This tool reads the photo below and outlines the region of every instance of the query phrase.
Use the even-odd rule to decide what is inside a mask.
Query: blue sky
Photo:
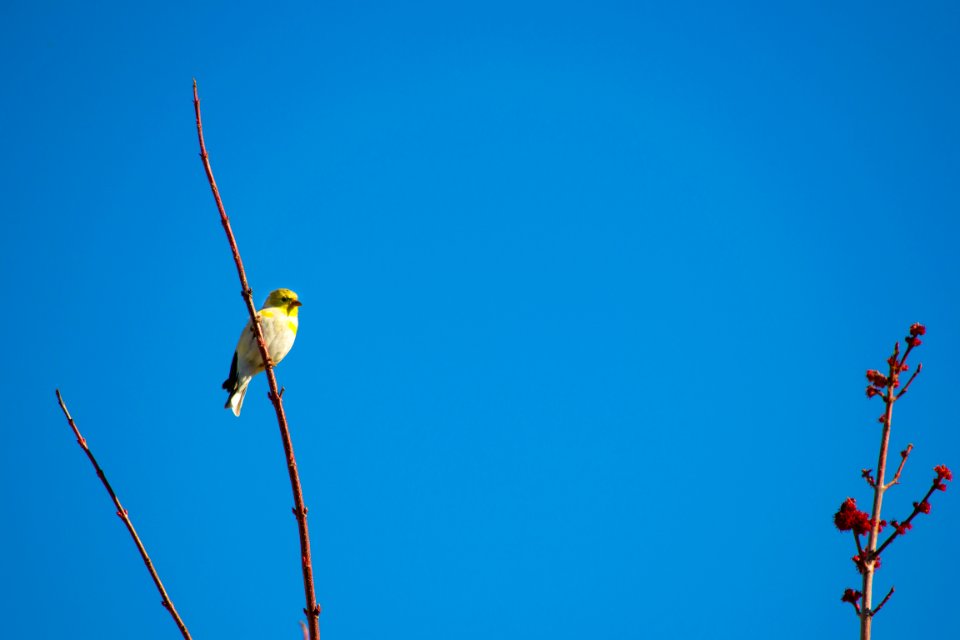
[[[275,287],[292,287],[304,301],[297,345],[278,369],[307,497],[324,638],[765,638],[855,637],[856,620],[839,595],[857,584],[851,540],[833,529],[830,517],[847,495],[868,501],[859,469],[876,466],[880,405],[863,398],[864,369],[878,368],[912,321],[925,321],[924,373],[895,415],[892,448],[915,443],[902,485],[887,494],[885,516],[902,518],[927,487],[935,463],[960,467],[953,368],[960,358],[958,151],[960,147],[960,12],[954,3],[535,3],[153,3],[11,2],[0,8],[3,143],[0,158],[0,280],[10,305],[0,322],[10,356],[0,375],[3,421],[0,609],[8,637],[99,639],[178,637],[122,526],[59,413],[52,390],[59,387],[138,528],[194,638],[298,638],[302,604],[296,533],[282,451],[262,377],[254,381],[239,420],[223,409],[222,382],[245,314],[231,257],[197,155],[189,84],[199,79],[210,155],[258,303]],[[960,497],[937,494],[932,513],[887,552],[876,589],[898,591],[874,624],[883,637],[958,637],[953,598]]]

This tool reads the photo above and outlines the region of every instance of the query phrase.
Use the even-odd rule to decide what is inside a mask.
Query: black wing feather
[[[222,383],[222,388],[231,392],[235,389],[238,381],[238,356],[235,351],[233,358],[228,379]]]

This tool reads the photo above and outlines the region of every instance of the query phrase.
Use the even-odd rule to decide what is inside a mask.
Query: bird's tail
[[[244,376],[237,379],[235,387],[230,390],[230,394],[224,408],[228,408],[233,411],[234,415],[239,417],[244,399],[249,383],[252,377]]]
[[[223,407],[232,409],[235,416],[239,417],[243,401],[247,388],[252,377],[247,375],[240,375],[238,369],[238,357],[235,352],[231,365],[230,373],[228,379],[222,383],[222,388],[229,392],[229,398]]]

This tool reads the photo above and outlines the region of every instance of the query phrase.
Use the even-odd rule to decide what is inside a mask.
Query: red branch
[[[928,504],[929,499],[937,487],[937,480],[934,480],[933,484],[920,502],[916,503],[911,514],[907,519],[900,523],[901,527],[906,527],[911,524],[913,519],[921,512],[921,505]],[[893,532],[876,551],[874,555],[878,556],[902,533],[895,527]]]
[[[872,608],[874,574],[880,563],[880,555],[893,540],[911,527],[911,521],[920,512],[929,513],[929,506],[927,501],[934,490],[947,488],[942,481],[953,479],[949,469],[942,465],[935,468],[937,475],[930,490],[920,503],[914,503],[914,511],[907,520],[901,523],[892,520],[894,531],[882,544],[878,544],[881,529],[884,523],[881,519],[881,509],[885,492],[894,485],[898,484],[906,462],[913,447],[911,443],[900,454],[901,459],[893,476],[889,483],[885,483],[885,478],[894,404],[905,394],[922,369],[922,364],[918,364],[904,386],[900,389],[900,375],[908,369],[907,360],[914,348],[922,344],[920,337],[927,331],[919,322],[911,326],[905,340],[906,348],[901,355],[899,342],[895,343],[892,354],[887,360],[888,372],[885,376],[875,369],[865,372],[868,382],[867,397],[880,396],[885,406],[884,414],[880,419],[882,429],[876,476],[872,476],[872,470],[864,469],[861,473],[873,490],[873,502],[869,521],[871,525],[866,545],[862,548],[859,539],[855,536],[858,551],[857,566],[862,575],[862,593],[856,593],[863,598],[860,610],[860,640],[870,640],[872,631],[872,617],[887,603],[894,592],[893,587],[876,608]],[[845,592],[844,601],[851,601]]]
[[[319,640],[319,620],[320,608],[316,601],[307,518],[307,509],[304,503],[302,490],[289,429],[275,375],[253,299],[253,293],[248,283],[237,244],[214,178],[204,141],[197,84],[194,79],[193,88],[196,122],[201,158],[235,262],[242,289],[242,295],[245,301],[265,367],[265,371],[270,391],[268,396],[274,406],[283,443],[295,506],[293,510],[297,520],[300,541],[302,570],[306,605],[304,611],[309,622],[310,640]]]
[[[900,452],[901,460],[892,480],[884,486],[884,490],[888,489],[892,486],[898,484],[906,461],[913,447],[912,443],[908,443],[907,448]]]
[[[895,590],[892,585],[886,596],[882,600],[876,608],[871,611],[870,615],[874,616],[878,613],[894,594]]]
[[[877,541],[879,534],[882,500],[885,490],[884,483],[891,426],[893,405],[895,401],[894,386],[900,363],[890,366],[889,384],[883,398],[885,405],[885,413],[881,420],[883,424],[876,478],[873,486],[874,496],[871,514],[871,527],[865,552],[859,556],[863,559],[862,580],[863,601],[860,630],[860,640],[870,640],[872,628],[872,616],[868,614],[871,611],[874,573],[876,569],[876,555]],[[896,345],[892,362],[896,362],[896,355],[899,349]]]
[[[917,376],[922,370],[922,363],[919,363],[915,370],[904,386],[902,390],[896,395],[898,399],[904,395],[907,391],[914,380]]]
[[[77,439],[78,444],[84,451],[113,502],[117,510],[117,515],[122,519],[140,554],[143,561],[153,580],[162,598],[162,604],[172,616],[182,635],[185,640],[192,640],[188,630],[173,604],[128,514],[127,510],[123,508],[116,494],[80,432],[66,406],[58,388],[56,394],[59,405]]]

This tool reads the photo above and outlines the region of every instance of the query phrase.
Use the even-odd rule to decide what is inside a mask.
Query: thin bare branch
[[[309,534],[307,522],[307,509],[305,505],[290,433],[272,362],[269,356],[262,329],[253,300],[253,293],[249,286],[238,247],[213,174],[204,140],[197,83],[194,79],[193,89],[196,124],[201,158],[233,256],[242,288],[242,292],[265,367],[265,371],[270,391],[269,396],[275,410],[285,453],[295,506],[293,510],[297,520],[301,550],[301,560],[306,606],[304,610],[309,624],[310,640],[319,640],[319,620],[320,608],[316,601]]]
[[[875,480],[871,519],[872,524],[865,550],[859,556],[864,560],[862,574],[863,611],[865,615],[861,615],[860,640],[871,640],[872,618],[865,613],[870,611],[872,606],[873,579],[876,566],[876,552],[879,533],[889,441],[892,422],[892,412],[895,401],[894,386],[900,365],[896,358],[899,351],[899,343],[895,346],[889,369],[887,390],[883,397],[885,405],[885,413],[881,420],[883,425]]]
[[[885,491],[895,484],[898,484],[906,461],[913,447],[911,442],[901,453],[901,461],[894,476],[891,481],[884,486],[883,489]]]
[[[897,394],[896,398],[898,399],[904,395],[907,391],[914,380],[917,376],[922,370],[922,363],[919,363],[911,376],[906,383],[901,391]]]
[[[875,616],[883,607],[889,600],[894,593],[895,589],[892,585],[888,593],[882,600],[875,609],[873,609],[870,613],[871,616]]]
[[[900,524],[905,530],[910,527],[906,525],[911,525],[912,521],[921,511],[921,505],[928,502],[933,493],[936,490],[937,484],[936,480],[920,502],[915,503],[914,508],[910,516]],[[895,528],[893,532],[876,550],[875,555],[879,556],[898,536],[902,534]]]
[[[66,406],[58,388],[56,394],[59,405],[80,446],[87,456],[103,485],[110,496],[117,510],[117,514],[122,520],[134,542],[151,577],[162,598],[161,604],[171,615],[185,640],[191,640],[191,635],[169,596],[131,520],[127,511],[121,504],[115,492],[82,435]]]

